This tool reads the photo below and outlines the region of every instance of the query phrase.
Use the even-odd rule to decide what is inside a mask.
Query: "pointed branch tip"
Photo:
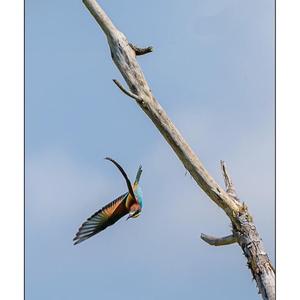
[[[120,90],[128,96],[138,101],[139,102],[142,100],[135,94],[130,91],[126,90],[118,80],[114,79],[113,78],[113,82],[118,86]]]
[[[207,235],[202,233],[201,235],[201,239],[210,245],[215,246],[220,246],[229,245],[237,242],[237,240],[235,236],[231,235],[219,238]]]
[[[222,174],[224,179],[226,190],[227,193],[236,200],[239,201],[238,197],[237,196],[236,191],[230,176],[229,175],[225,161],[221,160],[220,162],[222,171]]]

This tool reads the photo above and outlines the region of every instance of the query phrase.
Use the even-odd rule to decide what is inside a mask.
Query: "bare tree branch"
[[[240,211],[242,205],[237,205],[232,199],[217,183],[210,175],[198,158],[184,139],[178,130],[171,121],[162,107],[156,100],[152,94],[144,75],[136,59],[135,51],[132,49],[123,33],[116,29],[109,18],[95,0],[83,0],[83,1],[105,33],[107,37],[111,52],[112,58],[125,80],[131,92],[140,99],[143,99],[143,103],[137,102],[153,122],[168,142],[183,163],[185,167],[200,186],[218,206],[225,210],[229,217],[234,220],[234,216]]]
[[[107,38],[112,58],[117,67],[128,85],[131,94],[120,85],[117,86],[126,94],[135,99],[137,103],[152,121],[172,148],[185,167],[200,187],[208,196],[213,201],[222,209],[231,220],[237,241],[247,259],[249,267],[257,284],[259,291],[264,299],[271,300],[275,300],[275,274],[271,263],[265,251],[261,240],[246,205],[243,205],[227,192],[223,190],[209,173],[165,112],[153,95],[141,69],[136,59],[136,52],[128,41],[124,34],[117,29],[103,10],[95,0],[83,0],[83,2],[101,27]],[[223,171],[226,176],[226,184],[231,184],[225,167]]]
[[[233,235],[231,235],[219,238],[207,235],[202,233],[201,235],[201,239],[210,245],[215,246],[220,246],[229,245],[237,242],[237,240],[235,236]]]
[[[224,161],[221,160],[221,166],[222,172],[224,179],[226,190],[227,193],[231,196],[237,200],[239,200],[238,199],[235,188],[227,170],[227,167]]]
[[[214,246],[221,246],[236,243],[237,241],[236,235],[234,234],[236,230],[234,224],[232,224],[233,230],[233,234],[223,237],[219,238],[207,235],[202,233],[201,235],[201,239],[203,240],[207,243]],[[227,168],[224,161],[220,160],[221,165],[222,175],[223,175],[226,189],[226,191],[233,199],[235,201],[239,204],[239,200],[237,197],[235,189],[232,181],[227,170]]]
[[[129,91],[125,89],[119,81],[115,79],[113,79],[113,82],[118,86],[120,90],[128,96],[138,101],[142,101],[138,96]]]
[[[134,50],[137,56],[140,56],[148,53],[153,52],[153,47],[140,48],[130,43],[129,42],[130,47]]]

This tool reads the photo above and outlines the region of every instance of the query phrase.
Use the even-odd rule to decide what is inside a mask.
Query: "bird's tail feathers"
[[[119,170],[123,176],[126,182],[128,189],[129,192],[133,198],[135,198],[131,183],[126,173],[122,167],[121,167],[119,163],[118,163],[113,159],[109,157],[107,157],[104,159],[111,161]]]

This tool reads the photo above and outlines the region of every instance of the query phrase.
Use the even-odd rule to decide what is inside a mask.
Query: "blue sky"
[[[222,211],[212,203],[185,171],[181,163],[150,121],[134,102],[115,87],[110,79],[123,79],[111,61],[107,43],[99,27],[80,1],[58,1],[26,0],[26,124],[26,298],[32,300],[84,299],[91,296],[108,299],[192,299],[240,299],[240,292],[244,293],[243,299],[260,299],[238,245],[216,248],[210,247],[199,239],[201,232],[216,235],[227,235],[230,230],[229,221]],[[139,59],[153,93],[213,176],[222,185],[219,163],[220,158],[226,161],[241,199],[248,204],[269,255],[274,263],[274,5],[273,1],[201,0],[171,1],[101,0],[101,4],[116,24],[132,42],[140,46],[152,45],[156,51]],[[75,247],[71,241],[78,227],[89,215],[126,190],[124,181],[113,165],[103,159],[106,155],[120,161],[132,179],[140,163],[144,170],[141,180],[144,196],[144,209],[140,218],[126,222],[122,220],[99,235]]]

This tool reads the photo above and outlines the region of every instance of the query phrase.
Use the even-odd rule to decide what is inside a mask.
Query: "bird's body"
[[[113,225],[115,223],[125,215],[130,214],[126,219],[138,217],[141,212],[143,204],[142,203],[142,197],[143,199],[142,191],[139,185],[139,181],[142,171],[141,166],[139,167],[134,184],[132,186],[125,172],[119,164],[110,158],[106,158],[114,163],[118,168],[124,177],[126,181],[127,185],[129,191],[120,196],[105,206],[95,213],[90,217],[82,224],[73,240],[75,245],[83,241],[100,232],[109,226]]]

